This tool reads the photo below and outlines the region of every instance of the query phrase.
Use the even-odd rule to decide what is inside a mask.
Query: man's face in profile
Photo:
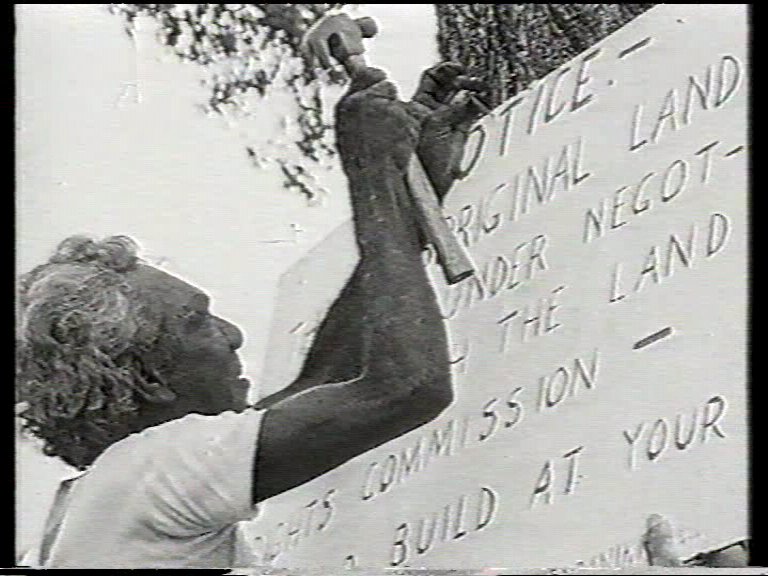
[[[247,396],[250,382],[241,376],[242,364],[236,351],[243,345],[243,335],[236,326],[210,313],[210,298],[199,289],[171,275],[150,266],[139,264],[134,271],[126,272],[126,280],[134,287],[145,304],[151,308],[154,317],[162,318],[161,335],[153,348],[145,354],[151,365],[158,366],[158,373],[173,391],[180,408],[201,413],[215,414],[227,410],[243,410],[247,405]]]

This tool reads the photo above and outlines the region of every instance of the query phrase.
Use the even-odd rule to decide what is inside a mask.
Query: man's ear
[[[177,395],[173,390],[156,371],[139,358],[134,356],[129,363],[139,370],[136,380],[136,390],[141,396],[145,400],[151,403],[162,404],[167,404],[177,400]]]

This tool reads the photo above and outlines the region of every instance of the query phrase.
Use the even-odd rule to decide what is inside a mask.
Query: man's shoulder
[[[138,432],[114,444],[101,455],[78,484],[79,497],[92,502],[119,494],[124,495],[124,505],[133,514],[168,534],[188,533],[234,522],[252,516],[252,464],[257,445],[260,421],[264,412],[248,410],[242,412],[226,412],[216,415],[191,414]],[[180,527],[180,518],[186,518]]]
[[[257,432],[263,413],[252,409],[240,412],[228,411],[213,415],[190,413],[182,417],[159,424],[130,435],[112,445],[98,457],[91,469],[108,468],[114,470],[114,466],[129,461],[139,466],[143,465],[155,467],[173,454],[203,450],[213,445],[226,445],[234,437],[245,435],[251,437]]]

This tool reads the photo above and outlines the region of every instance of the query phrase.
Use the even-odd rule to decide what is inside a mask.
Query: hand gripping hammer
[[[407,181],[416,211],[417,219],[424,235],[433,246],[438,260],[448,284],[454,284],[474,274],[474,267],[466,252],[449,228],[444,218],[432,184],[418,156],[414,153],[409,163],[407,174]],[[364,55],[363,38],[371,38],[377,34],[378,28],[375,21],[368,17],[353,19],[345,14],[326,15],[309,28],[303,39],[302,48],[309,58],[319,60],[319,64],[325,68],[331,68],[331,57],[339,61],[351,77],[359,70],[367,66]],[[487,109],[483,104],[480,109]]]

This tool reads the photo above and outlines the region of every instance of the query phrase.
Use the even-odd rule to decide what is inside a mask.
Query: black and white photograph
[[[750,4],[19,4],[15,5],[16,161],[15,216],[15,567],[21,569],[215,569],[246,575],[479,575],[577,573],[765,574],[751,553],[749,324],[750,238],[749,216]]]

